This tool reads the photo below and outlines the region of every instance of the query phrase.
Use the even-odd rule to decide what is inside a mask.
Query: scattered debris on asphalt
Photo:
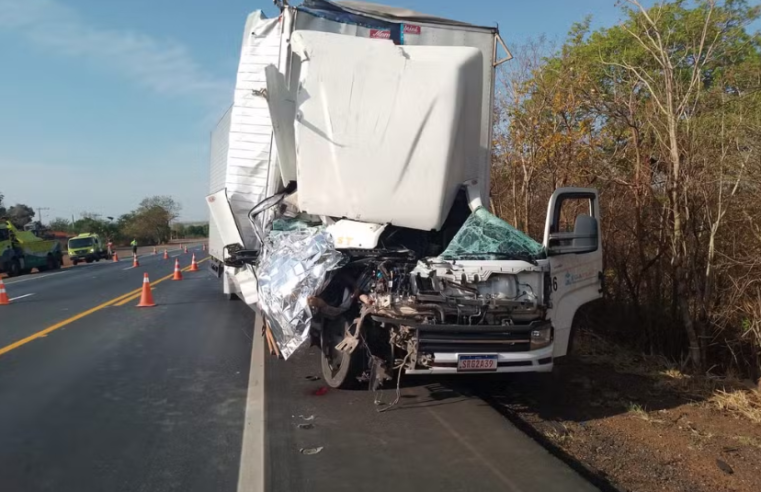
[[[313,428],[314,426],[313,424],[305,423],[307,424],[301,423],[303,424],[298,424],[298,426],[297,426],[299,429],[308,430]]]
[[[313,448],[302,448],[299,450],[301,454],[308,455],[314,455],[319,453],[325,448],[321,447],[315,447]]]

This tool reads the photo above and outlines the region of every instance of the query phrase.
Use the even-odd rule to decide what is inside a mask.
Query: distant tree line
[[[181,239],[204,238],[208,237],[209,233],[209,223],[201,224],[190,224],[176,223],[172,225],[172,239]]]
[[[637,0],[624,1],[625,20],[618,26],[592,31],[589,18],[574,26],[561,47],[541,40],[514,49],[515,61],[504,65],[498,79],[492,179],[492,205],[496,213],[535,237],[542,233],[547,199],[558,186],[596,187],[600,192],[605,265],[605,300],[591,318],[599,329],[646,352],[664,354],[702,371],[730,372],[761,377],[761,35],[750,30],[760,17],[761,7],[742,0],[660,2],[646,9]]]
[[[7,208],[4,206],[4,195],[0,191],[0,219],[8,219],[16,228],[23,229],[24,226],[32,222],[35,216],[35,211],[29,206],[22,204],[16,204]]]
[[[48,225],[49,230],[65,232],[74,235],[82,233],[96,233],[102,237],[111,239],[115,244],[126,244],[135,239],[142,245],[152,245],[165,243],[174,238],[191,237],[204,237],[203,232],[208,233],[208,226],[194,226],[182,228],[183,234],[179,237],[174,231],[182,224],[173,223],[178,217],[181,210],[181,205],[169,196],[154,196],[143,199],[136,209],[113,220],[103,219],[99,215],[85,212],[81,214],[81,218],[73,222],[63,218],[54,218]]]

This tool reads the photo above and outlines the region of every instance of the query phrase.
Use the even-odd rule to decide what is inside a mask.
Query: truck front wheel
[[[323,379],[331,388],[348,389],[357,387],[359,383],[358,378],[364,367],[364,352],[360,345],[351,353],[343,352],[334,347],[344,339],[346,330],[349,326],[349,321],[341,317],[336,320],[326,320],[321,333],[321,367]]]
[[[8,276],[11,277],[15,277],[20,275],[21,273],[21,267],[19,262],[18,259],[14,259],[10,261],[10,266],[8,270]]]

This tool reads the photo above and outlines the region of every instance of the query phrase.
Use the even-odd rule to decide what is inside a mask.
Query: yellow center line
[[[126,300],[130,300],[139,296],[142,291],[141,287],[103,303],[95,307],[80,313],[31,335],[25,338],[11,344],[0,349],[0,356],[5,354],[30,342],[38,338],[43,337],[52,332],[111,305]],[[173,273],[155,281],[150,284],[152,287],[160,283],[173,277]],[[209,256],[197,262],[201,263],[209,259]],[[190,269],[189,265],[181,270],[186,271]]]

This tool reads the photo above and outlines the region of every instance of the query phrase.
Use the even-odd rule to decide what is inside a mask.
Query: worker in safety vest
[[[133,255],[135,255],[137,254],[137,250],[138,244],[135,238],[134,237],[130,244],[132,247]]]

